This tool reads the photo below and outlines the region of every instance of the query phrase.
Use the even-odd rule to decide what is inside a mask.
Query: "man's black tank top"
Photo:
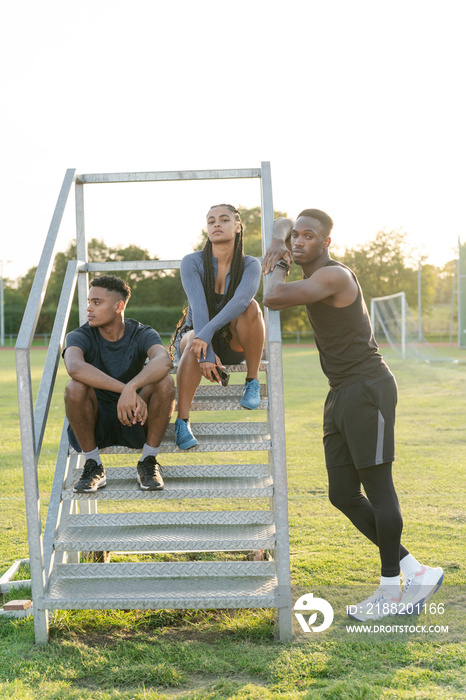
[[[380,353],[374,337],[368,312],[357,277],[348,267],[334,260],[329,260],[325,266],[339,266],[349,270],[358,287],[358,293],[354,302],[347,307],[333,307],[321,301],[306,305],[307,314],[313,330],[322,368],[329,381],[330,387],[335,388],[382,375],[390,371]]]

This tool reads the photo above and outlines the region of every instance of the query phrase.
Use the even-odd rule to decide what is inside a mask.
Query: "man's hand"
[[[291,266],[292,262],[291,249],[289,241],[289,237],[294,224],[292,220],[281,217],[274,221],[274,228],[272,241],[264,257],[262,268],[264,276],[272,271],[276,263],[282,258]]]
[[[123,425],[130,426],[140,422],[143,426],[147,418],[148,412],[146,403],[141,398],[135,389],[130,385],[126,385],[121,393],[117,406],[117,412],[118,418]]]

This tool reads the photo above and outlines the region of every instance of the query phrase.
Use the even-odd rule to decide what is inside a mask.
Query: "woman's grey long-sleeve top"
[[[257,292],[261,277],[261,265],[258,259],[248,255],[244,255],[244,268],[241,280],[231,300],[210,321],[204,286],[204,276],[205,278],[202,250],[187,255],[182,259],[180,269],[182,285],[188,298],[188,309],[186,319],[186,325],[193,326],[195,336],[208,344],[205,361],[215,363],[215,355],[211,342],[213,335],[224,326],[244,312]],[[214,274],[216,279],[218,268],[218,259],[213,257]],[[230,270],[226,276],[225,289],[226,294],[230,280]]]

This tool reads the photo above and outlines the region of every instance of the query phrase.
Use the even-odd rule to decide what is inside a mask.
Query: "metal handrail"
[[[142,172],[110,173],[88,174],[81,174],[77,175],[77,183],[82,184],[117,183],[164,181],[223,179],[261,178],[261,169],[257,168],[249,169],[232,169],[176,171]]]
[[[83,263],[72,259],[68,264],[60,296],[52,331],[34,411],[35,450],[39,455],[41,447],[47,419],[61,352],[63,348],[65,334],[69,317],[78,275]]]
[[[15,347],[19,349],[30,349],[42,306],[48,281],[53,267],[55,247],[59,230],[71,187],[75,179],[75,169],[68,169],[65,175],[41,256],[26,307]]]

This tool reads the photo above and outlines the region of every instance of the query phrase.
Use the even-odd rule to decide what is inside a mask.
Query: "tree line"
[[[331,248],[331,256],[349,266],[358,276],[367,304],[372,298],[404,291],[409,305],[417,309],[418,277],[418,265],[411,257],[406,232],[400,230],[378,231],[372,240],[357,247],[341,250],[333,244]],[[159,332],[168,333],[173,331],[187,301],[181,282],[179,270],[135,271],[116,273],[131,285],[132,294],[126,315],[156,328]],[[421,263],[421,298],[423,313],[427,313],[437,304],[449,304],[451,300],[456,260],[451,260],[442,269],[426,263],[418,256]],[[65,252],[57,252],[36,333],[50,333],[52,328],[68,261],[76,258],[76,243],[72,241]],[[32,266],[25,275],[14,281],[4,280],[4,314],[6,334],[17,334],[37,268]],[[147,251],[135,245],[113,248],[107,246],[103,240],[91,239],[88,244],[88,259],[92,262],[158,260]],[[243,209],[239,207],[243,218],[245,253],[257,257],[262,256],[261,221],[260,208]],[[304,306],[281,311],[282,328],[286,331],[310,330]],[[75,294],[67,330],[79,326],[77,298]],[[293,265],[288,280],[301,279],[301,268]],[[197,250],[202,249],[208,233],[202,230]],[[262,304],[262,282],[256,299]],[[276,211],[275,216],[288,216],[284,213]]]

